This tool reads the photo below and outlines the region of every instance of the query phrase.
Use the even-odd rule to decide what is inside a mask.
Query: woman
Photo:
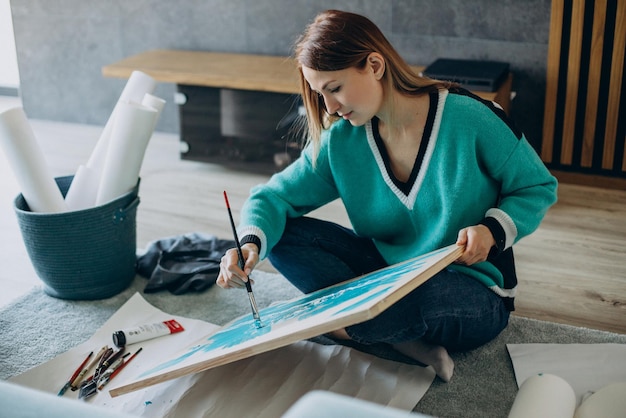
[[[438,274],[372,320],[333,332],[334,339],[349,339],[364,345],[385,343],[397,351],[434,368],[441,380],[450,381],[454,365],[448,351],[472,349],[491,340],[506,326],[513,304],[517,282],[511,245],[537,228],[548,208],[556,201],[556,182],[522,134],[511,123],[500,108],[452,84],[415,75],[375,25],[363,16],[329,9],[316,17],[301,37],[296,48],[302,95],[307,114],[309,143],[298,160],[264,184],[254,188],[242,209],[239,229],[245,263],[243,271],[238,267],[237,251],[229,250],[223,258],[217,284],[223,288],[242,287],[258,261],[267,257],[282,274],[305,294],[455,243],[466,248],[457,262]],[[303,216],[311,211],[339,197],[344,203],[353,229]]]

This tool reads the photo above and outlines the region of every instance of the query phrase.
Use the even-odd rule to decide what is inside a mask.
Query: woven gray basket
[[[135,276],[136,254],[136,213],[139,202],[138,192],[139,184],[129,193],[103,205],[83,210],[63,213],[39,213],[31,212],[24,198],[21,194],[15,198],[14,207],[23,239],[30,258],[36,272],[45,285],[44,291],[51,296],[66,299],[88,300],[101,299],[113,296],[128,287]],[[56,182],[64,197],[74,176],[58,177]]]

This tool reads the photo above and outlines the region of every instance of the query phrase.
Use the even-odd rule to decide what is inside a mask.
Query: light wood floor
[[[550,211],[538,231],[516,245],[520,281],[516,315],[622,333],[626,331],[626,192],[582,186],[560,184],[559,201]],[[215,165],[180,160],[178,153],[178,139],[176,135],[157,133],[150,142],[142,168],[140,194],[141,201],[137,216],[138,248],[153,240],[195,231],[213,234],[219,237],[230,238],[231,233],[222,195],[223,190],[227,190],[235,218],[251,187],[268,179],[268,175],[245,173]],[[26,292],[39,282],[26,253],[13,211],[13,200],[20,190],[4,155],[0,151],[0,229],[2,238],[0,242],[0,307]],[[101,131],[99,127],[40,121],[30,121],[54,176],[74,173],[78,165],[86,161]],[[315,212],[318,216],[344,224],[348,221],[340,204],[335,202]],[[265,262],[259,268],[272,272],[272,266]]]

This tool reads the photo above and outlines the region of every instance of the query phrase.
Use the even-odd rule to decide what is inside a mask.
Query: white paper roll
[[[166,101],[163,99],[148,93],[146,94],[145,94],[141,103],[142,105],[156,109],[159,114],[161,113],[165,105]]]
[[[99,189],[90,187],[94,183],[100,185],[102,172],[106,159],[113,126],[118,107],[120,103],[133,102],[139,103],[143,100],[145,95],[151,93],[154,89],[156,85],[156,81],[151,77],[140,71],[133,71],[120,96],[116,104],[86,165],[89,169],[90,179],[84,181],[80,178],[81,174],[76,173],[67,195],[72,197],[81,196],[81,201],[87,202],[92,201],[96,203]],[[83,174],[88,174],[85,170]],[[71,202],[72,206],[75,202]]]
[[[158,113],[156,109],[132,103],[119,103],[104,167],[102,171],[96,204],[100,205],[110,201],[130,191],[137,183],[142,162],[148,142],[152,135]]]
[[[165,100],[151,94],[145,94],[143,99],[141,103],[144,106],[155,109],[157,113],[154,126],[152,126],[151,131],[154,131],[157,122],[164,107],[166,102]]]
[[[515,399],[508,417],[511,418],[573,418],[576,407],[576,399],[573,388],[563,379],[557,376],[549,374],[540,374],[528,378],[522,384]]]
[[[90,208],[95,206],[96,202],[96,196],[99,185],[99,176],[91,169],[84,165],[80,165],[75,173],[74,178],[65,198],[65,201],[69,210],[74,211]]]
[[[578,408],[574,418],[624,418],[626,415],[626,382],[616,382],[608,385],[595,392],[585,400]]]
[[[68,211],[60,191],[50,171],[22,107],[15,107],[0,113],[0,144],[4,150],[10,165],[15,175],[23,196],[33,212],[55,213]]]
[[[119,98],[117,103],[112,112],[95,147],[86,166],[97,172],[101,171],[104,164],[107,153],[107,149],[115,119],[117,109],[120,103],[125,103],[132,102],[141,103],[144,97],[148,93],[152,93],[156,85],[156,81],[151,77],[140,71],[133,71]]]

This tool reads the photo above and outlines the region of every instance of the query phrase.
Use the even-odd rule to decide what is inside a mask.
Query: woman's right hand
[[[244,270],[239,267],[239,260],[237,248],[228,249],[222,258],[220,264],[220,271],[215,284],[225,289],[232,288],[241,288],[245,287],[245,282],[249,280],[249,276],[259,260],[259,250],[256,244],[250,243],[246,243],[241,247],[243,256],[245,260]]]

